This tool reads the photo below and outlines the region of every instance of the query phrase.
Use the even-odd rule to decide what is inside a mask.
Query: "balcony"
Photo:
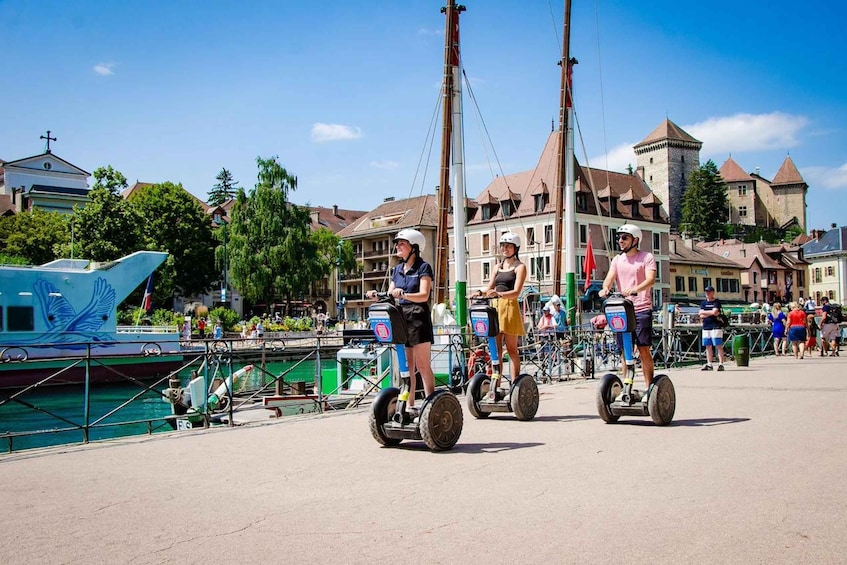
[[[363,298],[361,293],[343,293],[339,296],[346,301],[359,300]]]
[[[331,295],[331,290],[327,288],[318,288],[316,289],[312,289],[311,294],[312,298],[329,298]]]
[[[361,273],[344,273],[339,276],[339,279],[343,281],[350,280],[360,280],[361,278]]]
[[[380,269],[376,270],[363,272],[365,280],[383,279],[387,279],[390,274],[387,269]]]
[[[363,256],[364,258],[379,257],[388,257],[391,253],[391,249],[387,248],[382,249],[372,250],[364,252]]]

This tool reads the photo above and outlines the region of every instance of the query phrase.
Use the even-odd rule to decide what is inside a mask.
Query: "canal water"
[[[0,452],[12,451],[83,442],[83,427],[86,423],[85,408],[85,389],[81,386],[60,386],[33,390],[11,401],[7,401],[14,391],[0,391]],[[167,387],[167,382],[147,392],[135,383],[101,385],[91,388],[88,413],[89,441],[159,432],[172,431],[172,425],[161,419],[171,414],[170,404],[163,401],[160,392]],[[267,374],[278,375],[290,370],[285,376],[285,382],[304,381],[311,384],[315,378],[315,361],[307,360],[296,366],[297,361],[269,362],[265,366],[266,373],[256,370],[245,386],[254,389],[261,385],[260,380],[273,380]],[[322,374],[335,371],[336,362],[333,358],[321,361]],[[179,375],[183,386],[191,379],[190,369]],[[42,432],[32,435],[18,435],[11,437],[5,434],[35,431]],[[275,393],[272,386],[266,394]]]

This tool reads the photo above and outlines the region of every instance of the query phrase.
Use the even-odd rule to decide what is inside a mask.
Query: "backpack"
[[[716,317],[716,323],[719,328],[726,328],[730,325],[730,321],[728,316],[721,310]]]
[[[827,317],[828,323],[832,323],[839,324],[843,322],[843,315],[841,305],[835,304],[830,304],[830,309]]]

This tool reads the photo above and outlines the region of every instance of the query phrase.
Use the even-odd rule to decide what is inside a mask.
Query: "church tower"
[[[699,153],[703,143],[694,138],[669,119],[665,119],[658,127],[643,140],[634,146],[639,174],[661,201],[665,203],[667,213],[670,219],[672,229],[678,228],[682,217],[682,198],[690,173],[699,167]]]

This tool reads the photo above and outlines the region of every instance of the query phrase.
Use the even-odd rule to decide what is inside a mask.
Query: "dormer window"
[[[514,212],[514,205],[512,201],[507,201],[501,202],[501,207],[504,219],[510,217]]]
[[[535,212],[543,212],[543,211],[549,203],[549,196],[546,192],[541,194],[534,195]]]

